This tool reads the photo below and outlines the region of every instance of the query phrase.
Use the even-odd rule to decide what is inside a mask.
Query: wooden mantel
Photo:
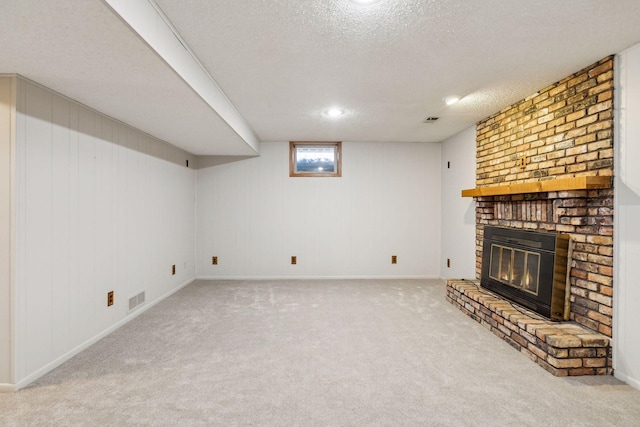
[[[476,197],[506,195],[549,192],[554,191],[568,191],[598,189],[605,189],[611,187],[611,177],[607,176],[583,176],[577,177],[562,178],[533,182],[519,183],[509,183],[487,187],[480,187],[472,189],[462,190],[462,197]]]

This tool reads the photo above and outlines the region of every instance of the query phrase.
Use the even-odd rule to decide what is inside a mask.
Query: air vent
[[[129,312],[131,312],[132,311],[145,302],[145,291],[144,291],[130,298],[129,299]]]
[[[440,117],[429,116],[422,122],[425,123],[432,123],[436,122],[439,118]]]

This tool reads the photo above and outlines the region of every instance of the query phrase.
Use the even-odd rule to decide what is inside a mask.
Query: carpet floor
[[[0,394],[0,426],[61,425],[125,425],[390,426],[640,426],[640,392],[611,377],[555,378],[445,301],[445,283],[437,280],[295,280],[287,281],[197,281],[152,308],[26,388],[15,393]]]

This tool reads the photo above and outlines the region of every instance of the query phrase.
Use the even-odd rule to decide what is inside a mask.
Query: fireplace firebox
[[[570,241],[569,235],[535,232],[498,227],[486,226],[484,230],[481,285],[552,320],[569,320],[568,266]]]

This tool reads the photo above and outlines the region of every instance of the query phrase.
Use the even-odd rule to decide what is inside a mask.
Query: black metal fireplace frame
[[[569,235],[546,233],[490,226],[484,226],[481,285],[552,320],[569,320],[569,301],[568,263],[569,257],[570,239]],[[497,245],[540,255],[539,290],[536,295],[508,285],[500,281],[490,277],[490,256],[492,247]]]

